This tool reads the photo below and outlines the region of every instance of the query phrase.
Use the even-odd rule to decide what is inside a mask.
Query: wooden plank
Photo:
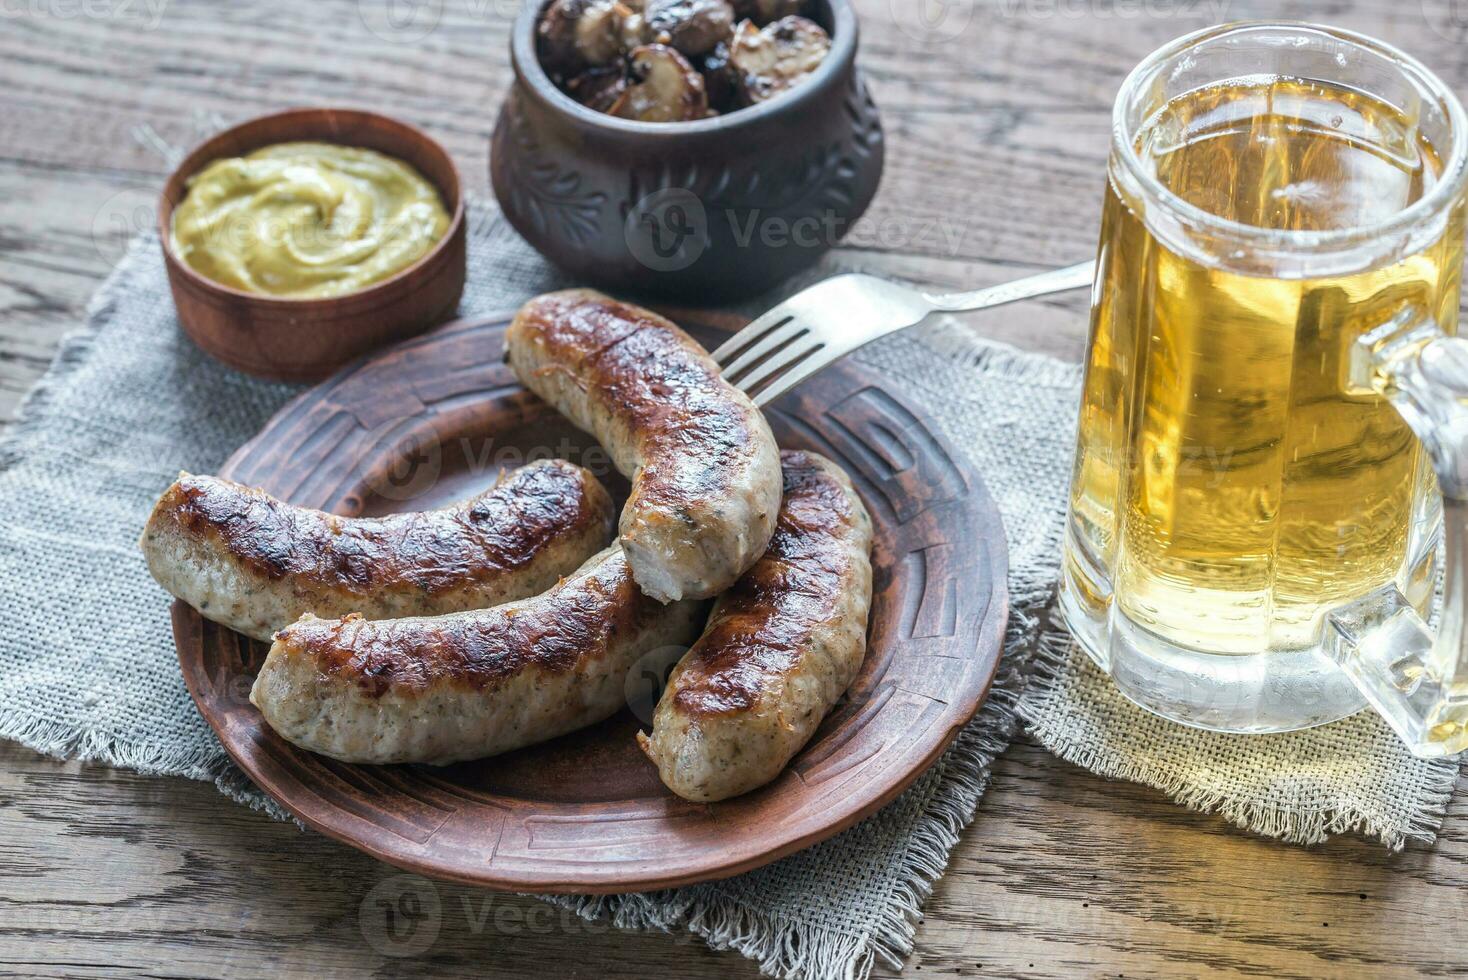
[[[373,0],[225,4],[188,0],[118,0],[111,4],[0,4],[0,420],[9,418],[119,253],[117,231],[143,222],[168,162],[137,135],[146,126],[174,147],[189,144],[212,124],[297,103],[372,107],[423,125],[454,151],[470,189],[487,194],[487,139],[509,78],[506,38],[514,0],[441,0],[414,8],[442,14],[434,30],[393,33]],[[439,928],[425,953],[398,959],[370,922],[398,874],[341,846],[237,807],[206,785],[52,761],[11,745],[0,748],[0,976],[72,977],[321,975],[756,977],[756,967],[735,954],[713,954],[685,935],[632,935],[570,919],[533,901],[435,885]],[[1100,780],[1022,740],[997,765],[993,786],[928,906],[908,974],[950,976],[1453,976],[1468,970],[1468,941],[1461,937],[1468,860],[1464,802],[1455,803],[1438,846],[1394,855],[1356,839],[1305,850],[1255,839],[1134,785]],[[887,122],[890,167],[879,199],[848,245],[852,257],[897,275],[963,289],[1083,258],[1094,250],[1111,97],[1128,69],[1162,41],[1215,20],[1264,16],[1326,20],[1395,42],[1468,91],[1468,31],[1451,23],[1449,0],[1269,0],[951,0],[955,38],[916,21],[917,0],[861,0],[864,64]],[[1085,344],[1085,297],[1070,296],[971,317],[979,333],[1076,360]],[[396,953],[411,950],[423,924],[408,901]]]

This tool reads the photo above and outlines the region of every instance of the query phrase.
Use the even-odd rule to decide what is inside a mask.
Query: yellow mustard
[[[375,151],[323,143],[301,142],[273,145],[242,157],[214,161],[189,180],[187,196],[173,212],[172,246],[176,255],[200,274],[223,285],[248,292],[290,298],[319,298],[354,292],[394,276],[426,255],[446,233],[450,219],[435,187],[410,165]]]

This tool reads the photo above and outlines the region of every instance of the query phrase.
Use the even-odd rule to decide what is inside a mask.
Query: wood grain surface
[[[350,849],[227,803],[211,786],[54,761],[0,745],[0,977],[481,976],[734,978],[758,975],[737,953],[714,954],[686,935],[633,935],[571,919],[534,901],[444,885],[428,890]],[[122,235],[152,222],[152,201],[169,168],[138,127],[180,146],[200,134],[195,117],[237,119],[294,104],[354,104],[420,124],[454,152],[470,190],[485,194],[487,141],[507,78],[508,0],[429,0],[395,9],[440,16],[432,31],[410,18],[395,41],[386,4],[127,0],[3,0],[0,4],[0,415],[8,418],[119,253]],[[1396,855],[1351,837],[1309,850],[1258,840],[1133,784],[1105,781],[1054,759],[1022,737],[996,765],[993,784],[929,903],[906,975],[981,977],[1452,977],[1468,972],[1468,803],[1454,801],[1437,846]],[[862,0],[864,65],[888,127],[889,165],[882,193],[847,247],[896,274],[965,288],[1088,257],[1096,241],[1109,104],[1126,71],[1159,43],[1205,24],[1246,17],[1305,17],[1367,32],[1412,51],[1468,96],[1468,10],[1450,0],[951,0],[936,29],[915,18],[926,0]],[[977,332],[1077,360],[1085,338],[1085,296],[1070,295],[973,318]]]

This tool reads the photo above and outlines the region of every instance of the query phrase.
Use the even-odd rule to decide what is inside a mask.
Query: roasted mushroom
[[[632,11],[614,0],[555,0],[546,9],[537,27],[538,46],[542,63],[549,71],[567,76],[576,75],[588,68],[611,64],[623,55],[622,37],[624,20]]]
[[[830,51],[830,40],[819,24],[794,14],[808,6],[808,0],[550,0],[536,26],[539,58],[557,86],[575,101],[594,110],[637,120],[668,122],[707,118],[765,101],[794,86],[818,66]]]
[[[721,42],[695,63],[704,79],[709,105],[715,107],[734,107],[739,78],[730,65],[730,45],[726,42]]]
[[[624,52],[629,52],[651,41],[651,33],[647,26],[645,16],[641,9],[629,11],[622,23],[620,41]]]
[[[628,85],[622,64],[590,70],[569,80],[565,86],[566,92],[579,103],[598,112],[608,113],[625,92]]]
[[[669,45],[689,57],[705,54],[717,45],[730,39],[734,23],[734,11],[727,0],[647,0],[645,15],[647,30],[653,42]]]
[[[652,43],[632,51],[630,69],[632,82],[608,111],[612,114],[624,118],[648,122],[678,122],[705,118],[709,107],[703,78],[684,56],[670,46]]]
[[[800,16],[789,16],[758,29],[750,20],[742,21],[736,31],[730,54],[730,63],[738,78],[741,104],[752,105],[766,101],[797,85],[818,68],[831,49],[830,38],[818,24]]]
[[[736,16],[741,19],[751,19],[758,25],[764,25],[776,20],[801,13],[804,0],[732,0]]]

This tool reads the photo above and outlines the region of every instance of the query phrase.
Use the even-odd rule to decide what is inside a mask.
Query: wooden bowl
[[[192,151],[167,181],[160,201],[158,219],[164,259],[180,323],[192,340],[211,356],[245,373],[279,380],[318,381],[370,350],[417,334],[448,319],[457,309],[466,278],[466,221],[460,177],[451,157],[440,145],[415,127],[375,113],[348,109],[302,108],[256,118],[215,135]],[[216,159],[240,156],[270,145],[294,141],[317,141],[376,150],[412,165],[437,188],[452,219],[443,240],[415,264],[388,279],[356,292],[329,298],[295,299],[264,296],[224,286],[198,273],[176,257],[171,246],[172,211],[186,196],[188,179]]]
[[[759,294],[816,261],[849,231],[874,198],[884,167],[884,140],[879,114],[857,67],[858,22],[848,0],[815,0],[811,14],[832,36],[831,52],[812,76],[781,97],[713,119],[660,125],[616,118],[578,104],[555,86],[537,58],[535,34],[542,3],[528,3],[513,28],[511,48],[515,82],[501,110],[493,137],[490,168],[494,191],[508,220],[542,255],[577,278],[617,293],[657,296],[698,305]]]
[[[872,515],[874,587],[867,656],[857,680],[788,770],[766,787],[719,804],[693,804],[672,796],[635,743],[635,732],[648,726],[665,662],[651,655],[629,677],[627,710],[600,724],[507,755],[445,767],[348,765],[301,750],[279,738],[247,697],[269,647],[205,620],[183,602],[173,605],[173,627],[183,678],[201,713],[234,760],[255,783],[308,826],[399,867],[430,876],[521,892],[625,892],[687,885],[744,872],[835,835],[893,800],[936,760],[982,704],[998,666],[1008,609],[1005,530],[981,479],[893,379],[847,357],[777,401],[766,411],[780,445],[823,452],[846,469]],[[521,386],[499,358],[510,313],[457,321],[364,360],[298,397],[226,463],[220,475],[260,487],[295,503],[349,515],[421,510],[463,499],[493,484],[499,469],[548,455],[563,456],[604,477],[618,501],[628,492],[594,442]],[[715,324],[676,319],[710,347],[728,336]]]

